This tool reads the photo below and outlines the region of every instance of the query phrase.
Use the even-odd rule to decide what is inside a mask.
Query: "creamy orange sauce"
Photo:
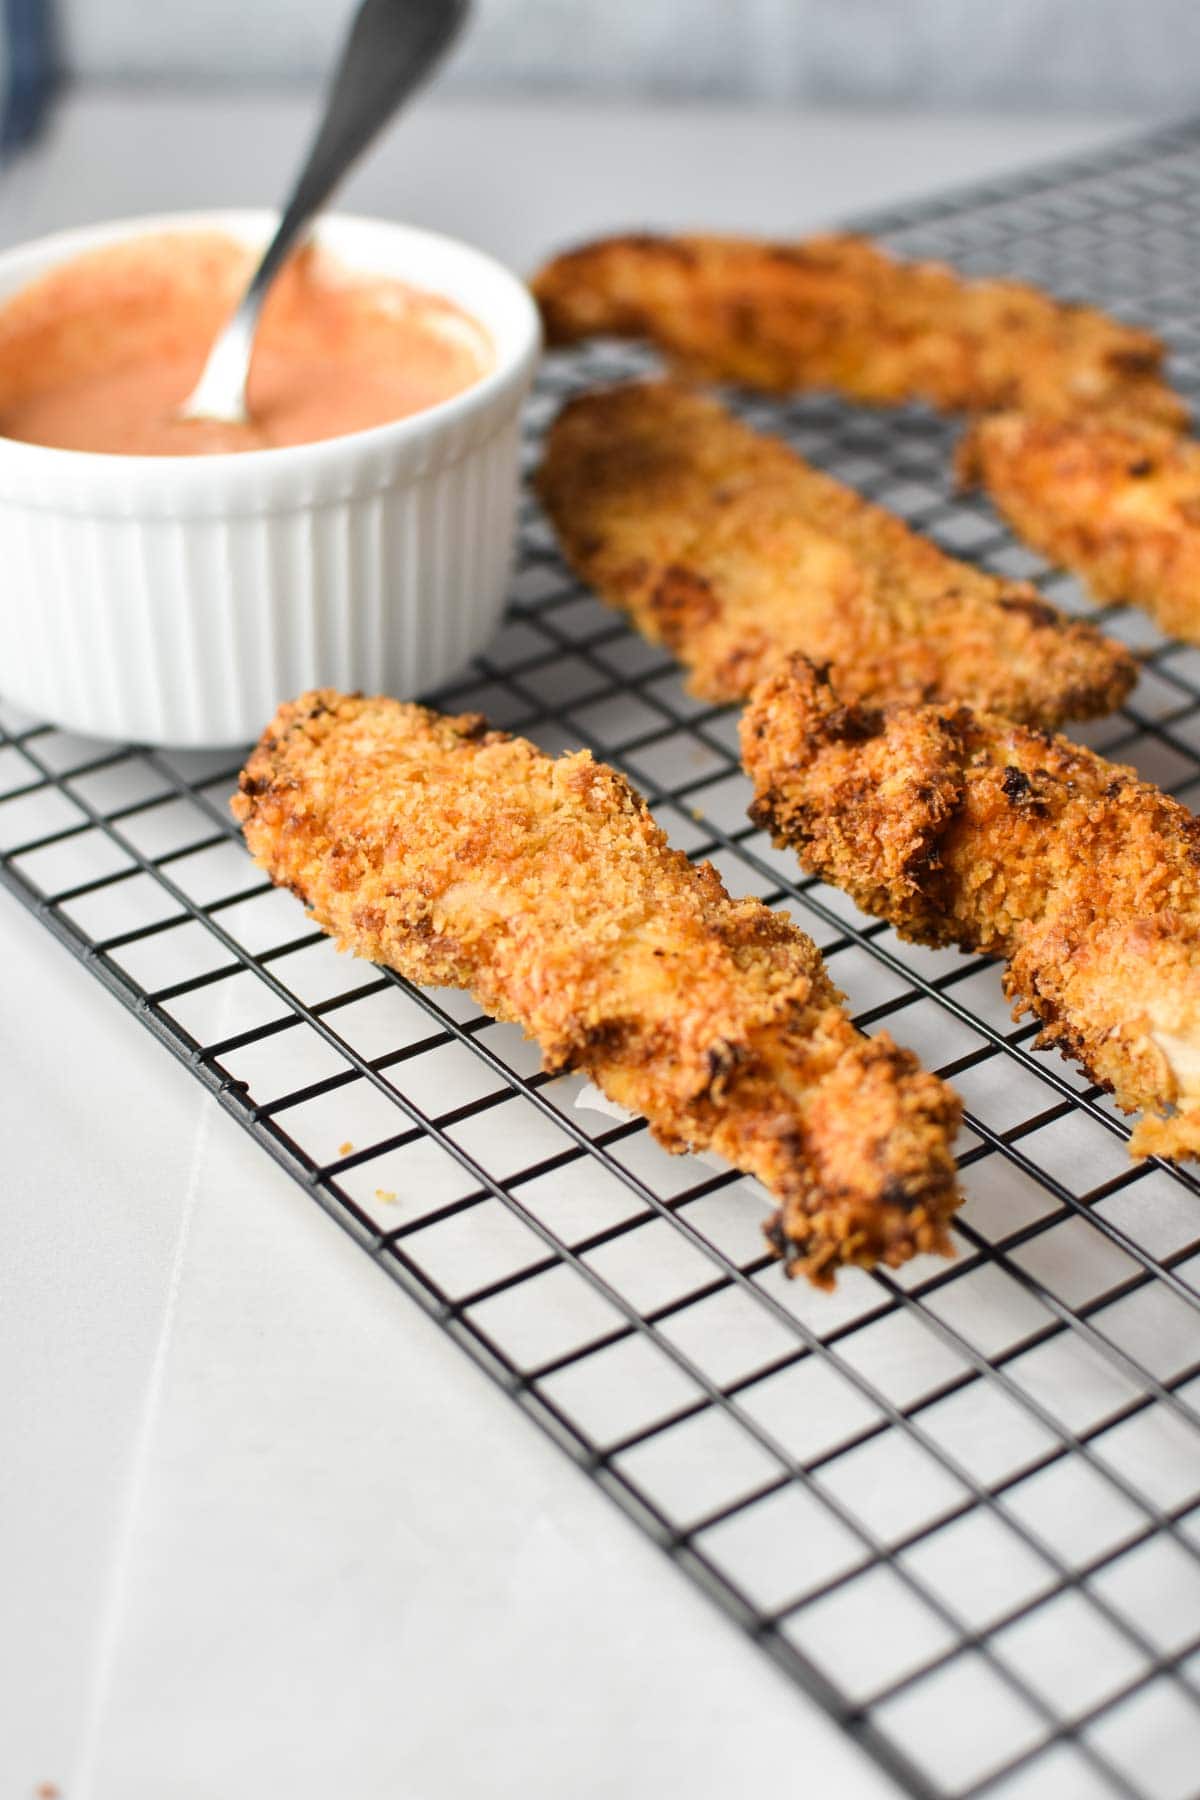
[[[295,445],[343,435],[415,414],[473,385],[493,364],[493,348],[482,325],[454,303],[391,279],[353,274],[317,248],[302,250],[277,278],[263,312],[248,381],[249,425],[235,426],[179,419],[176,411],[194,387],[212,343],[251,275],[256,255],[223,234],[194,232],[143,237],[100,248],[48,272],[0,306],[0,436],[67,449],[137,455],[192,455]]]

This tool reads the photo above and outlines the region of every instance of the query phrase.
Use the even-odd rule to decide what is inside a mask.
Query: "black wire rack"
[[[190,1069],[263,1146],[686,1573],[913,1796],[1109,1795],[1175,1800],[1200,1793],[1200,1183],[1194,1170],[1128,1160],[1126,1125],[1105,1097],[1009,1018],[994,963],[910,946],[811,879],[748,824],[733,713],[687,697],[674,666],[571,579],[533,502],[525,502],[511,613],[486,656],[435,700],[525,733],[550,750],[585,744],[627,771],[688,855],[712,858],[733,892],[758,892],[815,936],[863,1028],[887,1027],[960,1089],[967,1107],[956,1259],[843,1276],[833,1297],[784,1280],[760,1238],[766,1198],[754,1183],[700,1157],[668,1158],[638,1121],[604,1111],[581,1078],[540,1075],[535,1049],[454,994],[417,991],[389,971],[340,960],[295,903],[252,871],[226,808],[240,758],[91,744],[4,711],[0,725],[0,869],[7,887]],[[971,271],[1014,273],[1154,325],[1170,340],[1176,385],[1200,394],[1200,124],[860,222],[903,253],[940,255]],[[952,491],[952,427],[918,409],[869,414],[818,395],[785,403],[740,397],[739,409],[957,553],[1038,580],[1060,606],[1085,611],[1079,590],[1009,538],[982,500]],[[1146,655],[1130,706],[1079,735],[1185,798],[1200,796],[1200,651],[1163,641],[1141,614],[1109,607],[1104,625]],[[648,368],[640,352],[602,344],[548,360],[529,411],[527,455],[567,394]]]

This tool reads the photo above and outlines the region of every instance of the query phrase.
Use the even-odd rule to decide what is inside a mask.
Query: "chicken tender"
[[[1067,303],[1013,280],[968,280],[943,264],[899,262],[865,239],[832,234],[789,244],[708,236],[674,237],[635,235],[601,240],[556,257],[531,283],[552,345],[602,334],[650,340],[688,374],[778,392],[824,387],[866,404],[887,405],[921,399],[946,412],[1017,408],[1059,415],[1097,406],[1182,429],[1187,406],[1162,380],[1163,345],[1157,337],[1086,306]]]
[[[948,556],[893,516],[809,465],[780,440],[758,434],[710,400],[672,383],[648,383],[585,394],[567,405],[549,433],[537,488],[572,566],[608,600],[627,612],[647,638],[665,643],[688,668],[692,690],[713,701],[740,700],[793,650],[832,664],[845,697],[872,701],[965,698],[1040,725],[1104,713],[1119,706],[1136,680],[1136,665],[1126,649],[1053,610],[1028,583],[1004,580]]]
[[[1144,607],[1169,635],[1200,643],[1200,443],[1159,428],[1104,419],[1055,420],[1000,413],[976,423],[960,449],[960,467],[965,479],[981,481],[1000,512],[1024,540],[1059,565],[1081,575],[1098,599],[1129,601]]]
[[[759,687],[743,719],[743,757],[756,786],[752,817],[797,851],[805,867],[847,891],[862,909],[888,919],[908,939],[1006,957],[1005,985],[1017,1016],[1030,1011],[1043,1023],[1039,1043],[1066,1051],[1128,1111],[1146,1109],[1130,1144],[1134,1155],[1193,1156],[1200,1150],[1200,820],[1128,769],[1063,740],[966,707],[900,706],[879,711],[843,704],[823,674],[800,658]]]
[[[709,1147],[760,1179],[782,1202],[768,1237],[789,1268],[827,1286],[839,1264],[901,1263],[918,1251],[947,1251],[947,1218],[959,1202],[951,1144],[960,1112],[953,1092],[882,1034],[868,1040],[849,1023],[815,945],[792,923],[755,900],[731,900],[710,864],[695,866],[668,845],[644,803],[621,776],[584,752],[553,759],[471,716],[444,717],[418,706],[322,691],[282,706],[247,763],[233,807],[253,856],[274,881],[296,893],[341,947],[390,966],[417,983],[467,989],[486,1013],[521,1025],[541,1046],[547,1071],[585,1070],[612,1100],[645,1116],[658,1140],[673,1151]]]

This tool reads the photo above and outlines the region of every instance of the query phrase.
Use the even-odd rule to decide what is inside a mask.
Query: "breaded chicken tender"
[[[756,786],[752,817],[797,851],[805,867],[847,891],[862,909],[888,919],[907,938],[1005,957],[1005,985],[1017,1016],[1030,1011],[1043,1023],[1039,1043],[1066,1051],[1128,1111],[1146,1109],[1130,1144],[1133,1153],[1185,1158],[1200,1152],[1200,820],[1131,771],[1067,741],[966,707],[893,707],[880,712],[842,703],[823,674],[800,658],[757,690],[743,718],[743,758]]]
[[[415,705],[321,691],[282,706],[247,763],[233,807],[253,856],[276,883],[291,888],[342,948],[389,965],[416,983],[467,989],[486,1013],[518,1024],[541,1046],[547,1071],[585,1070],[612,1100],[645,1116],[658,1140],[673,1151],[709,1147],[762,1180],[783,1203],[768,1237],[789,1268],[827,1286],[839,1264],[900,1263],[919,1250],[947,1251],[947,1218],[959,1202],[951,1146],[960,1108],[950,1090],[886,1037],[864,1038],[848,1020],[815,946],[796,926],[755,900],[731,900],[714,869],[671,850],[641,799],[621,776],[583,752],[554,759],[470,716],[444,717]]]
[[[1187,422],[1187,406],[1162,380],[1163,345],[1158,338],[1089,307],[1060,301],[1032,287],[1010,280],[968,280],[942,264],[899,262],[863,238],[830,234],[788,244],[707,236],[672,237],[633,235],[597,241],[552,259],[531,283],[552,345],[600,334],[651,340],[687,374],[778,392],[824,387],[863,403],[888,405],[919,399],[947,412],[1017,408],[1058,415],[1096,406],[1180,428]]]
[[[960,448],[960,469],[965,479],[981,481],[1000,512],[1024,540],[1059,565],[1080,575],[1099,599],[1129,601],[1147,609],[1167,634],[1200,643],[1200,443],[1163,429],[1102,418],[1058,420],[1001,413],[977,422]]]
[[[1040,725],[1101,714],[1118,707],[1137,679],[1129,651],[1049,607],[1029,583],[1004,580],[947,555],[893,516],[809,465],[781,441],[752,431],[713,401],[672,383],[643,383],[586,394],[567,404],[549,434],[536,486],[567,556],[582,578],[630,616],[646,637],[665,643],[687,667],[693,692],[713,701],[740,700],[793,650],[831,664],[845,697],[870,701],[964,698]]]

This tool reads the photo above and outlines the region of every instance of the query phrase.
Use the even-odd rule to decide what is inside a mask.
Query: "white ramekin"
[[[0,694],[24,710],[89,735],[187,746],[240,744],[256,736],[281,700],[316,684],[413,696],[452,674],[488,639],[503,605],[514,536],[520,406],[531,382],[540,342],[536,310],[523,284],[497,262],[463,243],[402,225],[333,214],[320,222],[318,240],[351,270],[398,277],[458,302],[486,327],[496,348],[495,368],[470,389],[423,413],[366,431],[294,448],[184,458],[99,455],[0,440]],[[105,243],[163,231],[216,229],[257,247],[266,242],[275,217],[259,210],[153,216],[57,234],[0,254],[0,300],[51,267]]]

